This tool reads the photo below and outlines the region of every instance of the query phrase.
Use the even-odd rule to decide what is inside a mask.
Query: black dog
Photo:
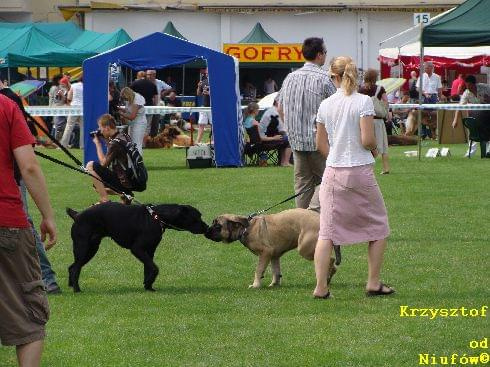
[[[151,206],[158,218],[151,216],[145,205],[125,205],[113,202],[108,202],[93,206],[79,213],[67,207],[67,214],[75,220],[70,231],[73,242],[74,263],[69,267],[69,286],[74,288],[74,292],[80,292],[79,279],[81,268],[92,259],[97,252],[102,238],[110,237],[120,246],[131,250],[132,254],[144,264],[144,286],[146,290],[154,291],[152,286],[159,272],[158,267],[153,261],[155,251],[166,228],[188,231],[195,234],[205,234],[209,226],[201,218],[201,213],[192,206],[172,204]]]

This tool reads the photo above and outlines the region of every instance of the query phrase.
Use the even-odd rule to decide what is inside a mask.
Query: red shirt
[[[464,86],[465,82],[463,78],[458,78],[454,80],[451,87],[451,96],[460,94],[460,89]]]
[[[24,145],[31,145],[36,142],[29,130],[24,117],[17,105],[7,97],[0,95],[0,198],[0,227],[17,228],[26,228],[30,226],[23,208],[20,192],[14,177],[13,163],[14,159],[13,150]]]

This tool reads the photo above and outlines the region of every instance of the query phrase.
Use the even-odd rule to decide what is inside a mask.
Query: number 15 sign
[[[414,26],[420,25],[424,26],[428,24],[430,20],[430,13],[415,13],[413,14]]]

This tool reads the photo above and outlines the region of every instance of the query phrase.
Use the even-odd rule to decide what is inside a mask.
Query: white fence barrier
[[[490,110],[490,104],[468,104],[464,105],[456,104],[389,104],[390,108],[395,109],[413,109],[450,110]],[[27,112],[34,116],[66,116],[70,115],[75,116],[83,116],[82,107],[60,107],[38,106],[26,106],[25,108]],[[164,114],[180,112],[181,113],[189,113],[210,111],[211,107],[178,107],[156,106],[149,106],[145,107],[145,114]]]

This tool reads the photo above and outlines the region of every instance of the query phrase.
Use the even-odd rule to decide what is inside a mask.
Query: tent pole
[[[423,86],[424,64],[424,49],[422,40],[423,25],[421,21],[420,26],[420,50],[419,73],[419,100],[418,119],[419,123],[418,128],[418,156],[419,162],[421,159],[421,153],[422,131],[422,113],[423,91]]]
[[[183,72],[182,79],[182,95],[185,95],[185,73],[186,67],[185,69],[185,64],[183,64],[182,69],[182,74]]]

